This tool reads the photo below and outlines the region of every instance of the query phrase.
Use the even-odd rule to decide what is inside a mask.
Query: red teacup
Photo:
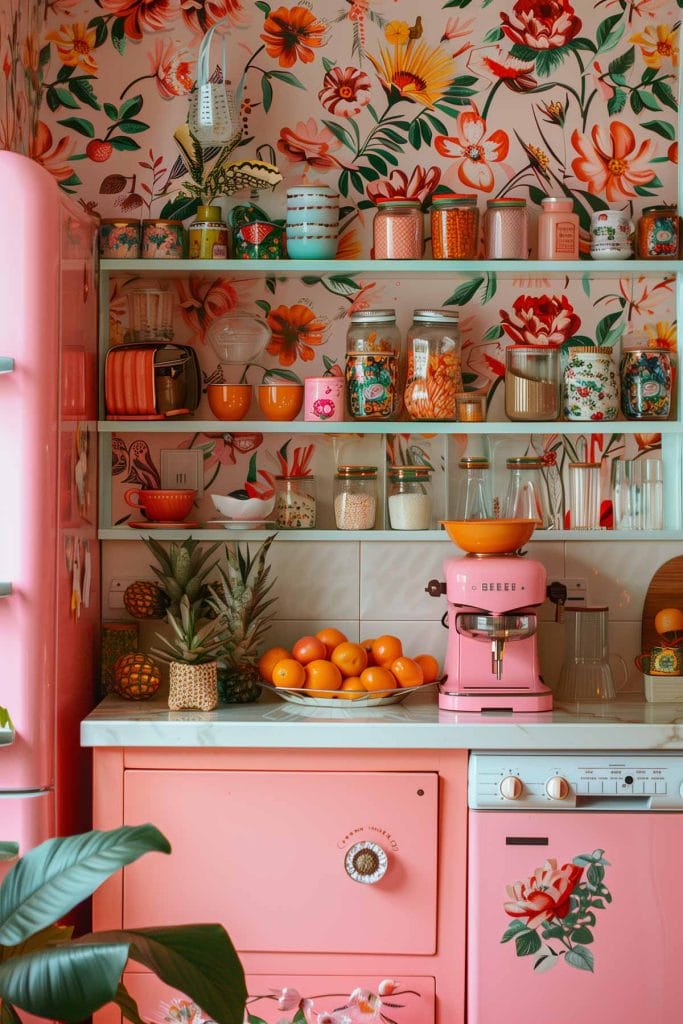
[[[197,490],[185,489],[149,489],[131,488],[125,492],[124,499],[128,505],[134,508],[143,510],[150,520],[161,522],[181,522],[188,516],[193,506],[197,494]]]

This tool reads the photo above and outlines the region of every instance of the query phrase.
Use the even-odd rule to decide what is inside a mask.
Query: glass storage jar
[[[487,208],[484,218],[484,246],[486,259],[513,259],[524,260],[528,258],[527,221],[527,213],[526,200],[522,198],[503,198],[487,200]]]
[[[369,530],[374,529],[377,505],[377,467],[356,465],[339,465],[336,471],[334,483],[334,510],[336,527],[340,530]]]
[[[373,259],[421,260],[424,248],[424,224],[421,203],[417,200],[384,197],[376,200],[376,211],[373,222]]]
[[[548,502],[546,484],[542,473],[543,463],[541,457],[531,456],[507,458],[506,465],[510,475],[504,507],[504,518],[516,519],[520,518],[536,520],[538,529],[550,529],[553,525]]]
[[[406,413],[414,420],[441,421],[456,420],[456,397],[462,390],[459,321],[459,312],[443,309],[414,310],[413,322],[407,336],[407,357],[406,382],[403,396]]]
[[[679,219],[676,207],[666,206],[644,207],[637,226],[637,255],[643,259],[677,259],[679,250]]]
[[[406,466],[395,465],[389,469],[389,479],[388,510],[390,528],[397,530],[429,530],[432,526],[432,502],[431,471],[429,467],[412,465]]]
[[[620,362],[621,408],[624,415],[628,420],[649,419],[667,419],[670,413],[673,375],[672,354],[667,348],[650,348],[645,345],[625,348]]]
[[[579,256],[579,216],[573,212],[573,199],[564,197],[548,197],[542,200],[542,212],[539,217],[537,238],[538,258],[545,260],[577,260]]]
[[[476,196],[445,193],[434,196],[430,210],[432,250],[433,259],[475,259],[477,255],[479,236],[479,215]]]
[[[313,529],[316,525],[316,499],[315,478],[311,475],[305,476],[276,476],[276,492],[275,515],[277,527],[285,529]]]
[[[511,345],[506,348],[505,398],[505,412],[508,419],[514,421],[532,421],[555,420],[561,415],[561,360],[559,348],[533,345]]]
[[[479,456],[463,456],[459,461],[458,488],[455,505],[454,516],[455,520],[483,520],[492,518],[492,504],[490,480],[490,464],[487,458]]]
[[[358,420],[382,420],[397,416],[401,405],[400,372],[401,337],[396,324],[396,315],[393,309],[371,309],[352,312],[346,340],[345,374],[347,407],[350,418]]]
[[[569,347],[567,364],[564,373],[564,415],[567,420],[580,421],[610,421],[616,419],[619,411],[619,381],[616,368],[612,358],[612,349],[607,347],[587,346],[587,347]]]

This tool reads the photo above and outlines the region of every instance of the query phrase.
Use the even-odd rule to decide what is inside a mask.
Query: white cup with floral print
[[[618,374],[612,358],[612,348],[589,346],[587,347],[569,347],[568,359],[564,374],[564,416],[566,420],[591,421],[610,421],[618,418],[620,391]]]
[[[594,212],[591,216],[590,231],[590,246],[591,258],[596,260],[613,259],[629,259],[633,254],[633,240],[635,228],[627,212],[606,209]]]

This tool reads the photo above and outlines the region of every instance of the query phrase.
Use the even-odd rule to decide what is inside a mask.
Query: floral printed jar
[[[369,309],[356,311],[351,314],[346,343],[345,374],[347,407],[350,418],[354,420],[382,420],[397,416],[401,405],[400,372],[401,337],[396,324],[396,315],[393,309]]]
[[[568,355],[568,360],[564,375],[564,415],[567,420],[616,420],[619,409],[619,382],[617,372],[613,362],[611,348],[589,347],[570,347]]]
[[[146,259],[182,259],[184,254],[184,230],[182,220],[168,220],[150,219],[142,221],[142,257]]]
[[[99,253],[102,258],[111,259],[135,259],[140,257],[141,222],[136,219],[102,219],[99,230]]]
[[[310,422],[341,421],[344,417],[344,379],[340,376],[307,377],[304,381],[304,420]]]
[[[666,349],[630,348],[623,352],[620,366],[621,388],[621,406],[624,416],[628,419],[667,419],[670,413],[672,384],[672,365],[670,352]]]

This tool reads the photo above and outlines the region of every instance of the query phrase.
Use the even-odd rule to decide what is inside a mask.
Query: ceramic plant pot
[[[215,709],[218,704],[217,671],[217,661],[198,664],[188,664],[180,662],[171,662],[169,676],[170,682],[168,704],[170,710],[191,710],[210,711]]]

